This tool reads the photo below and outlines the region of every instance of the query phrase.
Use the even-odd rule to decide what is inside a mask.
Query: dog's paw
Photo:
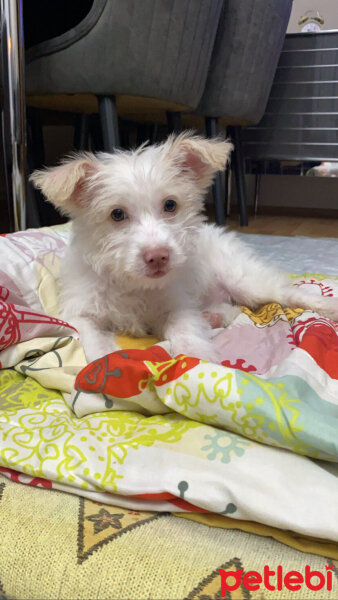
[[[91,362],[101,357],[111,353],[119,349],[115,341],[115,335],[111,332],[97,332],[93,338],[89,342],[87,338],[84,342],[83,340],[83,345],[86,357],[88,362]]]
[[[241,308],[227,303],[223,303],[214,306],[210,306],[207,310],[202,313],[204,318],[208,321],[212,328],[216,328],[225,327],[231,324],[241,312]]]

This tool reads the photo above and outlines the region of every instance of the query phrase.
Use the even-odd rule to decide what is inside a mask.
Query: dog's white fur
[[[310,308],[338,321],[338,299],[306,294],[299,288],[291,285],[288,276],[265,264],[232,233],[205,223],[202,214],[204,196],[216,172],[224,169],[231,150],[231,144],[218,139],[208,140],[186,132],[159,145],[142,147],[134,151],[95,154],[83,153],[69,159],[57,167],[35,172],[30,179],[57,208],[74,219],[72,240],[63,262],[62,273],[62,316],[78,329],[88,360],[92,360],[116,349],[113,332],[127,332],[137,337],[150,333],[162,339],[169,339],[173,355],[183,353],[216,362],[221,360],[212,341],[211,326],[202,315],[203,311],[220,313],[223,325],[230,323],[240,311],[239,304],[255,307],[266,302],[275,301],[283,305]],[[145,256],[159,251],[168,256],[164,270],[155,277]],[[122,209],[127,217],[120,222],[114,221],[111,216],[113,209]],[[163,210],[167,199],[174,199],[178,207],[173,213]]]

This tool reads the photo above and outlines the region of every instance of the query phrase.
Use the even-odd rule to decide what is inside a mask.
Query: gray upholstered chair
[[[225,127],[230,126],[235,148],[233,160],[240,211],[241,225],[247,225],[247,219],[243,155],[241,148],[241,126],[258,123],[264,113],[284,40],[293,0],[225,0],[221,15],[205,89],[196,112],[206,117],[206,127],[209,135],[217,135],[219,122]],[[224,197],[222,191],[222,180],[219,176],[215,181],[214,194],[216,213],[216,220],[220,225],[225,219]]]
[[[223,0],[182,0],[178,2],[165,0],[95,0],[86,18],[71,30],[58,37],[48,40],[29,50],[27,54],[26,79],[26,92],[28,96],[28,103],[34,106],[71,107],[83,99],[87,106],[82,112],[95,112],[98,101],[105,150],[112,151],[119,143],[117,120],[117,112],[125,117],[139,116],[145,120],[155,121],[168,111],[172,113],[196,108],[204,89]]]
[[[99,111],[104,149],[111,152],[119,145],[118,114],[126,118],[134,118],[146,121],[166,120],[167,111],[175,124],[175,115],[181,111],[195,109],[203,92],[222,5],[222,0],[93,0],[89,11],[81,21],[65,32],[31,47],[26,53],[26,73],[25,80],[27,105],[33,107],[83,113],[82,126],[78,137],[80,146],[86,136],[87,121],[86,114]],[[15,158],[8,143],[3,146],[9,173]],[[53,3],[53,10],[58,10],[58,3]],[[72,12],[72,4],[70,0],[68,9]],[[64,10],[63,3],[59,10]]]

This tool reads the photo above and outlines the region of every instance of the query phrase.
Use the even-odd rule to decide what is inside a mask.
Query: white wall
[[[260,197],[259,202],[260,206],[272,206],[323,209],[331,209],[338,210],[338,182],[337,178],[319,178],[291,175],[266,175],[261,177]],[[251,192],[251,201],[253,201],[253,186],[251,182],[248,187]]]

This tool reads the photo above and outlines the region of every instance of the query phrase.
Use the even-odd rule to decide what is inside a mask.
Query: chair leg
[[[34,188],[27,176],[35,170],[43,166],[45,162],[43,135],[40,113],[38,109],[27,108],[27,158],[26,167],[28,173],[26,171],[26,201],[27,207],[26,226],[36,228],[50,224],[44,220],[44,210],[49,208],[40,191]]]
[[[136,145],[137,147],[144,143],[146,139],[146,130],[145,123],[138,123],[136,129]]]
[[[212,191],[214,203],[215,211],[215,218],[216,224],[222,226],[225,222],[225,196],[223,182],[223,174],[219,171],[215,176]],[[207,137],[210,138],[216,137],[219,133],[218,119],[214,117],[205,117],[205,125]]]
[[[137,125],[137,136],[136,145],[138,146],[145,142],[149,142],[151,144],[155,143],[157,135],[157,129],[158,129],[156,124],[145,122],[147,123],[141,123]]]
[[[89,118],[89,129],[90,147],[91,151],[96,152],[103,151],[103,142],[100,118],[98,114],[92,114]]]
[[[261,183],[261,174],[259,173],[257,173],[255,179],[255,189],[254,208],[254,215],[257,215],[258,213],[259,199]]]
[[[225,170],[224,184],[225,190],[225,212],[227,218],[231,215],[231,168],[230,163],[228,163]]]
[[[83,113],[76,115],[76,118],[74,132],[74,138],[73,145],[76,150],[80,151],[84,150],[88,150],[89,146],[89,123],[90,115],[88,114]]]
[[[43,222],[40,213],[37,198],[39,194],[38,190],[35,190],[31,182],[27,181],[26,193],[27,201],[27,209],[26,224],[28,228],[37,228],[46,225],[53,224],[53,222],[49,223]],[[41,199],[40,201],[42,205],[46,204],[43,199],[41,194]]]
[[[155,144],[157,139],[158,133],[158,125],[155,123],[151,123],[149,129],[149,139],[151,144]]]
[[[167,111],[167,116],[168,132],[171,133],[178,133],[182,131],[182,116],[181,112],[177,111],[178,112],[172,111]]]
[[[115,149],[119,148],[120,146],[118,119],[116,108],[115,96],[98,96],[99,106],[99,110],[104,150],[107,152],[113,153]]]
[[[242,147],[241,126],[235,126],[230,128],[234,145],[233,162],[236,182],[238,203],[239,203],[240,217],[240,226],[248,226],[247,206],[246,197],[245,167]]]
[[[131,124],[127,121],[122,121],[119,128],[120,132],[120,146],[122,149],[129,150],[132,146],[130,132],[131,134]]]
[[[30,145],[28,159],[28,163],[30,160],[33,169],[41,168],[45,163],[45,148],[41,115],[41,110],[33,107],[26,107],[27,129],[27,145]],[[29,164],[29,171],[31,167]]]

